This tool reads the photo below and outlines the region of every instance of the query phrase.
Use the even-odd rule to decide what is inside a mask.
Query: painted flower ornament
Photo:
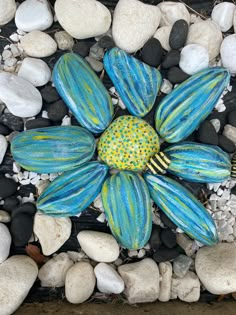
[[[155,117],[156,132],[143,118],[152,109],[161,84],[161,76],[157,69],[150,67],[116,47],[106,52],[104,59],[104,67],[131,115],[122,116],[112,121],[114,114],[110,96],[102,83],[83,58],[71,53],[63,55],[56,64],[53,73],[53,80],[57,90],[82,127],[73,126],[51,127],[22,132],[14,138],[11,148],[14,159],[25,169],[39,173],[64,172],[54,180],[39,197],[37,204],[38,209],[49,215],[62,217],[75,215],[87,208],[100,193],[109,226],[113,234],[123,247],[134,249],[142,248],[149,240],[152,226],[151,209],[151,197],[157,205],[173,222],[190,236],[206,245],[215,245],[218,241],[215,224],[208,212],[203,206],[188,190],[172,179],[164,174],[168,172],[189,181],[198,182],[221,182],[230,176],[231,164],[228,154],[222,151],[219,147],[188,142],[181,142],[189,136],[210,113],[224,90],[228,84],[230,76],[227,70],[222,68],[211,68],[197,73],[181,84],[162,100],[157,109]],[[100,135],[97,146],[100,162],[93,160],[96,144],[93,134]],[[173,145],[160,152],[159,137]],[[118,169],[116,174],[111,175],[109,169]]]

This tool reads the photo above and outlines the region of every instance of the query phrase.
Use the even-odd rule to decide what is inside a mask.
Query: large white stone
[[[55,12],[58,20],[62,27],[73,37],[79,39],[83,39],[97,36],[101,35],[105,33],[109,30],[111,23],[111,14],[109,10],[101,3],[95,0],[56,0],[55,7]]]
[[[172,273],[172,264],[169,262],[162,262],[159,264],[160,278],[161,276],[160,284],[160,288],[159,297],[158,299],[162,302],[167,302],[170,300],[171,294]]]
[[[199,300],[200,296],[200,282],[198,278],[195,273],[189,271],[184,278],[177,278],[173,277],[172,279],[171,294],[171,298],[174,299],[178,298],[183,301],[191,303],[192,302],[196,302]]]
[[[112,32],[113,37],[115,42],[118,47],[128,52],[128,53],[132,53],[142,48],[149,38],[153,36],[159,25],[161,16],[159,8],[156,6],[145,4],[137,0],[120,0],[116,6],[113,19]]]
[[[12,237],[11,239],[11,235],[6,225],[2,223],[0,223],[0,264],[2,263],[8,258],[10,250],[11,243]],[[0,301],[1,303],[1,299]]]
[[[161,12],[161,23],[160,21],[161,26],[169,25],[173,25],[177,20],[184,19],[189,25],[190,21],[190,14],[187,9],[185,5],[181,3],[178,3],[170,1],[166,1],[158,4],[158,6]]]
[[[235,52],[236,48],[236,34],[235,34],[225,37],[224,39],[221,46],[220,50],[221,58],[223,66],[229,70],[232,74],[236,74],[236,56]]]
[[[229,139],[235,144],[236,144],[236,127],[235,127],[231,125],[228,124],[224,126],[223,135]]]
[[[215,22],[208,20],[207,21],[203,21],[198,23],[193,24],[190,26],[187,40],[187,44],[198,44],[204,46],[208,51],[209,55],[209,59],[211,60],[218,56],[220,52],[220,47],[223,39],[221,31],[219,27]]]
[[[0,26],[2,26],[6,24],[11,21],[14,17],[16,9],[16,4],[15,0],[0,0]]]
[[[123,265],[118,267],[118,271],[123,279],[125,283],[126,288],[124,292],[130,304],[138,303],[142,303],[151,302],[155,301],[158,297],[159,293],[159,270],[157,265],[155,261],[149,258],[146,258],[139,262]]]
[[[28,81],[13,74],[2,72],[0,75],[0,97],[1,101],[5,103],[9,111],[14,115],[20,117],[31,117],[37,115],[41,111],[42,107],[42,97],[39,91]]]
[[[233,26],[233,22],[234,12],[236,7],[233,3],[227,2],[223,2],[218,4],[213,8],[211,16],[212,20],[218,24],[222,32],[226,32],[227,31]]]
[[[47,34],[43,32],[39,31],[33,31],[21,37],[21,46],[27,55],[31,57],[41,58],[50,56],[55,53],[57,49],[57,45],[53,38]]]
[[[72,267],[74,263],[73,262],[69,257],[67,253],[61,253],[51,259],[43,265],[41,269],[39,271],[38,278],[40,279],[42,288],[43,287],[63,287],[65,284],[65,279],[67,271]]]
[[[32,83],[36,87],[45,85],[46,84],[50,81],[51,75],[51,71],[47,64],[42,60],[34,58],[26,57],[23,61],[19,70],[18,75],[18,76],[23,78]]]
[[[123,280],[114,268],[109,265],[105,263],[100,263],[94,268],[94,272],[97,280],[97,287],[100,292],[110,294],[119,294],[123,292],[124,290],[124,282]]]
[[[37,236],[42,247],[43,254],[48,256],[54,253],[69,239],[71,232],[72,224],[70,218],[57,218],[53,217],[37,212],[34,218],[34,232],[36,236]]]
[[[23,30],[21,31],[29,32],[37,30],[41,31],[45,30],[51,26],[53,22],[53,16],[51,11],[50,6],[47,0],[27,0],[23,2],[22,2],[17,9],[15,17],[15,23],[18,29]]]
[[[30,257],[21,255],[13,256],[0,265],[0,315],[10,315],[15,312],[20,305],[21,305],[28,294],[36,279],[38,274],[38,269],[37,265]]]
[[[4,158],[7,148],[8,145],[7,142],[6,138],[2,135],[0,135],[0,164],[1,164]]]
[[[95,231],[81,231],[77,236],[79,242],[82,250],[85,252],[88,257],[98,262],[112,262],[116,260],[118,258],[119,254],[119,246],[117,242],[113,236],[109,234],[104,233]]]
[[[172,27],[170,26],[165,26],[158,28],[158,29],[155,33],[153,37],[159,40],[162,46],[166,51],[170,51],[171,49],[170,45],[169,44],[169,38]]]
[[[88,299],[92,294],[94,290],[96,282],[96,279],[94,273],[93,268],[89,263],[85,262],[79,262],[75,264],[74,265],[74,266],[70,268],[66,275],[65,286],[65,293],[67,300],[71,303],[75,304],[82,303]]]
[[[204,47],[200,45],[196,44],[189,44],[184,47],[181,52],[179,65],[182,70],[186,73],[190,75],[192,75],[199,71],[204,69],[208,67],[209,63],[209,59],[208,50]]]
[[[213,247],[204,247],[200,249],[197,253],[195,263],[196,271],[198,276],[206,289],[213,294],[217,294],[218,295],[231,293],[236,291],[236,243],[220,243]]]

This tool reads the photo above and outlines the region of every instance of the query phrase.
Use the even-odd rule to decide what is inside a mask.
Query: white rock
[[[79,39],[83,39],[97,36],[101,35],[105,33],[109,30],[111,23],[111,13],[104,5],[97,1],[93,0],[76,0],[78,1],[70,0],[65,1],[63,0],[57,0],[55,4],[55,12],[58,20],[62,27],[73,37]]]
[[[34,218],[34,232],[36,236],[37,236],[42,247],[43,254],[47,256],[51,255],[55,252],[69,239],[71,232],[72,224],[70,218],[57,218],[53,217],[37,212]]]
[[[172,273],[172,264],[169,262],[162,262],[159,264],[160,278],[161,276],[160,286],[160,290],[159,297],[158,299],[162,302],[167,302],[170,300],[171,294]]]
[[[137,0],[119,0],[114,12],[112,31],[113,38],[117,46],[122,49],[129,53],[133,53],[142,48],[149,38],[153,36],[159,25],[161,17],[160,9],[156,6],[145,4]]]
[[[185,234],[181,233],[177,233],[176,235],[176,239],[177,243],[180,247],[184,249],[187,256],[192,256],[194,253],[195,252],[193,246],[194,242]]]
[[[41,58],[50,56],[55,53],[57,49],[57,45],[53,38],[51,37],[47,34],[43,32],[39,31],[32,31],[21,38],[21,46],[27,55],[31,57]]]
[[[231,125],[228,124],[224,126],[223,135],[229,139],[236,144],[236,128]]]
[[[1,210],[0,211],[0,222],[3,223],[9,223],[11,221],[11,217],[7,211]]]
[[[14,115],[20,117],[31,117],[37,115],[41,111],[42,105],[42,97],[39,91],[29,82],[24,79],[17,76],[13,74],[1,72],[0,75],[0,98],[6,105],[9,111]]]
[[[15,0],[0,0],[0,26],[4,25],[11,21],[14,17],[16,9],[16,4]]]
[[[227,2],[223,2],[218,4],[213,8],[211,16],[212,20],[218,24],[222,32],[226,32],[227,31],[233,26],[233,22],[234,12],[236,7],[233,3]]]
[[[21,31],[29,32],[37,30],[41,31],[45,30],[51,26],[53,22],[53,16],[51,11],[50,6],[47,0],[27,0],[22,3],[21,3],[17,9],[15,17],[15,23],[18,29],[23,30]]]
[[[109,234],[104,233],[95,231],[81,231],[77,236],[79,242],[82,249],[86,254],[88,257],[98,262],[110,262],[114,261],[118,258],[119,254],[119,246],[117,242],[113,236]]]
[[[42,193],[50,183],[50,181],[48,180],[42,180],[35,186],[37,187],[38,195],[41,195]]]
[[[21,255],[13,256],[0,265],[0,298],[1,304],[0,311],[0,315],[10,315],[14,313],[17,309],[23,302],[34,283],[37,277],[38,273],[38,268],[36,264],[30,257]]]
[[[172,26],[164,26],[159,28],[158,29],[155,33],[153,37],[159,40],[162,46],[166,51],[170,51],[171,49],[170,45],[169,44],[169,38]]]
[[[66,253],[61,253],[51,259],[43,265],[41,269],[39,271],[38,278],[40,279],[42,288],[43,287],[61,287],[65,285],[65,279],[67,271],[72,267],[74,263],[73,262]]]
[[[89,263],[85,262],[79,262],[75,264],[74,265],[74,266],[70,268],[66,275],[65,286],[65,293],[67,300],[71,303],[75,304],[82,303],[88,299],[92,294],[94,290],[96,282],[96,280],[92,266]]]
[[[6,225],[2,223],[0,223],[0,264],[2,263],[8,258],[10,250],[11,242],[11,235]],[[1,278],[1,274],[0,276]],[[0,300],[1,302],[1,298]],[[1,309],[0,311],[1,313]]]
[[[139,262],[123,265],[118,267],[118,271],[123,279],[125,283],[126,288],[124,292],[130,304],[139,303],[153,302],[158,298],[159,294],[159,270],[157,265],[155,261],[149,258],[146,258]]]
[[[235,34],[225,37],[224,39],[221,46],[220,51],[222,62],[224,67],[228,69],[232,74],[236,74],[236,57],[235,53],[236,45],[236,34]]]
[[[100,292],[110,294],[119,294],[123,292],[124,290],[124,282],[123,280],[116,271],[116,270],[109,265],[105,263],[100,263],[94,268],[94,272],[97,280],[97,287]]]
[[[23,78],[32,83],[36,87],[45,85],[46,84],[50,81],[51,75],[51,71],[47,64],[42,60],[34,58],[26,57],[23,61],[21,65],[20,69],[18,73],[18,76]]]
[[[74,44],[74,41],[72,36],[65,31],[59,31],[54,34],[55,42],[56,40],[59,49],[64,50],[71,50]]]
[[[206,289],[213,294],[217,294],[218,295],[231,293],[236,291],[236,244],[234,243],[226,244],[228,243],[220,243],[213,247],[204,247],[199,250],[196,256],[195,266],[198,276]]]
[[[184,278],[177,278],[173,277],[172,279],[171,294],[171,298],[174,299],[178,298],[177,297],[182,301],[191,303],[192,302],[196,302],[199,300],[200,296],[200,282],[198,278],[195,273],[189,271]]]
[[[210,61],[211,60],[218,56],[220,51],[220,47],[223,39],[222,34],[219,27],[215,22],[208,20],[194,24],[190,26],[187,40],[187,44],[198,44],[204,46],[208,51]]]
[[[17,42],[19,41],[19,37],[17,33],[14,33],[8,37],[12,40],[12,41]]]
[[[162,82],[162,84],[160,90],[162,93],[167,94],[168,94],[172,91],[173,87],[172,83],[168,80],[164,78]]]
[[[208,67],[209,63],[209,57],[208,52],[206,48],[200,45],[196,44],[189,44],[184,47],[181,52],[179,65],[182,70],[186,73],[190,75],[195,74],[195,73]]]
[[[2,58],[4,61],[7,60],[7,59],[12,57],[12,52],[9,50],[4,50],[2,54]]]
[[[8,145],[7,142],[6,138],[2,135],[0,135],[0,164],[1,164],[4,158],[7,148]]]
[[[178,3],[170,1],[166,1],[158,4],[158,6],[161,12],[161,26],[171,25],[172,26],[176,21],[180,19],[184,19],[189,25],[190,21],[190,14],[187,9],[185,5],[181,3]]]
[[[221,123],[219,119],[211,119],[210,121],[211,123],[214,127],[217,133],[219,132],[221,125]]]

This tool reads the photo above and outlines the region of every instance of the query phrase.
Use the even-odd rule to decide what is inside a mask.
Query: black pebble
[[[25,185],[21,185],[19,190],[18,190],[17,194],[22,197],[29,197],[30,193],[33,193],[35,196],[36,192],[36,187],[30,183],[31,184]]]
[[[231,189],[231,193],[235,195],[236,195],[236,185]]]
[[[90,47],[91,45],[89,43],[81,41],[75,43],[72,50],[74,51],[72,52],[78,53],[80,56],[85,57],[89,55]]]
[[[18,214],[18,215],[13,218],[12,218],[10,230],[12,236],[13,242],[15,246],[26,246],[32,234],[33,230],[33,217],[26,214]]]
[[[204,121],[200,126],[197,132],[197,140],[203,143],[208,144],[214,145],[218,145],[218,135],[214,127],[211,123],[210,121]]]
[[[55,102],[60,99],[60,95],[58,94],[56,89],[53,87],[48,85],[46,86],[40,91],[43,99],[45,102],[50,103]]]
[[[177,245],[176,240],[176,235],[171,229],[167,228],[168,229],[162,229],[160,236],[161,238],[162,243],[168,248],[173,248]]]
[[[5,198],[11,196],[16,193],[17,189],[17,184],[13,179],[7,178],[0,178],[0,196],[1,198]]]
[[[168,69],[172,67],[180,65],[179,64],[180,58],[180,54],[178,50],[172,50],[168,52],[165,57],[162,63],[162,67],[165,69]]]
[[[167,227],[171,229],[176,229],[177,227],[174,222],[171,221],[166,215],[163,211],[158,212],[160,213],[160,218],[163,224]]]
[[[178,84],[181,83],[189,78],[189,75],[182,71],[180,68],[176,67],[171,67],[173,68],[170,68],[168,72],[167,77],[170,82],[174,84]]]
[[[173,25],[170,33],[169,42],[171,48],[174,49],[179,49],[182,47],[183,47],[186,42],[189,28],[187,22],[184,20],[177,20]]]
[[[218,140],[219,138],[218,144],[220,148],[228,153],[234,153],[236,151],[236,147],[235,145],[231,140],[226,137],[222,135],[219,135]]]
[[[142,50],[142,58],[143,62],[153,67],[158,67],[160,64],[162,59],[163,49],[158,39],[154,38],[150,38],[145,44]]]
[[[233,126],[236,127],[236,110],[232,110],[234,111],[229,112],[227,119],[228,117],[228,123]]]
[[[71,120],[71,125],[76,126],[81,126],[75,117],[72,115]]]
[[[9,155],[5,155],[5,156],[1,164],[0,165],[0,173],[6,174],[7,173],[11,175],[13,175],[14,174],[13,169],[13,162],[14,162],[13,158]]]
[[[38,128],[42,128],[51,126],[51,121],[49,119],[43,118],[38,118],[36,119],[28,120],[26,123],[26,129],[28,130]]]
[[[151,247],[154,251],[158,250],[161,245],[160,233],[161,229],[160,227],[156,225],[152,225],[152,231],[151,236],[149,240],[149,243]]]
[[[8,127],[3,125],[4,124],[0,124],[0,134],[6,136],[10,134],[11,132],[11,131]]]
[[[12,131],[23,131],[24,127],[24,123],[22,118],[15,116],[10,113],[5,113],[0,116],[0,123],[6,126]]]
[[[101,37],[98,42],[98,44],[101,48],[110,49],[116,46],[115,45],[115,44],[112,38],[113,37],[111,37],[107,35],[106,35],[102,37]]]
[[[61,100],[58,101],[52,104],[48,107],[48,118],[53,121],[61,121],[68,112],[68,109],[64,102]]]
[[[177,248],[168,249],[168,248],[161,247],[158,251],[154,253],[153,258],[156,262],[160,263],[161,262],[170,261],[174,259],[180,255],[180,253]]]
[[[37,210],[34,204],[33,204],[29,202],[28,202],[26,203],[25,203],[14,209],[12,213],[12,218],[13,218],[19,215],[20,214],[25,214],[29,216],[34,216],[34,214],[35,214]]]
[[[11,212],[18,206],[19,202],[18,198],[15,196],[10,196],[12,197],[8,197],[4,199],[3,209],[7,211]]]

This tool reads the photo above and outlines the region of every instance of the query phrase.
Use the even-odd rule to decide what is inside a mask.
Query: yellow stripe
[[[148,163],[147,162],[147,167],[151,170],[153,174],[157,174],[157,173],[152,166]]]
[[[155,156],[158,161],[166,168],[164,169],[168,168],[168,164],[157,154]]]
[[[171,162],[163,152],[160,152],[161,158],[162,156],[164,160],[169,164],[171,163],[169,162]]]
[[[164,170],[159,167],[152,158],[150,160],[153,165],[162,173],[164,173]]]

